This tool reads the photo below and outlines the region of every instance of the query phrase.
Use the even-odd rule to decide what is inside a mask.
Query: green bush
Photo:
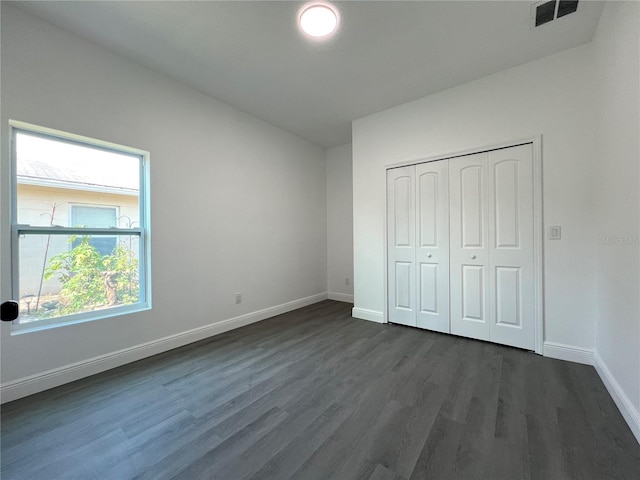
[[[46,269],[44,278],[48,280],[57,275],[61,285],[59,304],[55,315],[63,315],[88,311],[107,306],[136,303],[139,297],[139,262],[130,248],[121,241],[116,247],[111,254],[103,256],[91,245],[89,236],[83,236],[77,244],[77,236],[71,236],[68,241],[71,246],[76,242],[76,246],[51,258]]]

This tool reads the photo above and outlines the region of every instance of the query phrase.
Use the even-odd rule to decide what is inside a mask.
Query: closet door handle
[[[470,255],[471,260],[472,259],[476,259],[476,255]]]
[[[427,253],[427,258],[431,258],[432,256],[432,254],[431,253]]]

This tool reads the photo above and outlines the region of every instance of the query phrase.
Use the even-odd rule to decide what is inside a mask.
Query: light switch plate
[[[549,231],[549,239],[552,240],[557,240],[561,239],[561,226],[550,226]]]

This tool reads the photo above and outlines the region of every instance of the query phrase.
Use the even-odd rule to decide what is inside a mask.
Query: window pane
[[[71,205],[71,226],[76,227],[103,228],[117,227],[117,207],[100,207],[77,205]],[[96,248],[101,255],[110,255],[116,247],[117,241],[117,237],[93,237],[88,241],[92,246]],[[75,247],[81,243],[81,239],[77,239],[72,243],[72,247]]]
[[[19,324],[66,315],[96,311],[140,302],[140,238],[134,235],[127,236],[91,235],[84,236],[68,235],[39,235],[26,234],[19,237],[19,291],[20,311]]]
[[[102,256],[111,255],[115,249],[117,244],[117,237],[98,237],[94,236],[89,238],[87,243],[97,250]],[[72,249],[80,245],[84,240],[79,238],[72,242],[71,247]]]
[[[53,138],[45,138],[18,131],[16,140],[17,223],[35,226],[58,225],[68,227],[80,226],[89,227],[113,226],[123,228],[139,228],[140,157],[67,142]]]

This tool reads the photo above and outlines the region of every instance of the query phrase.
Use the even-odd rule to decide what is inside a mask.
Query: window
[[[115,228],[117,225],[117,213],[118,207],[71,205],[71,225],[75,227],[110,228]],[[118,238],[114,236],[92,237],[89,242],[103,257],[112,254],[116,247]],[[81,241],[77,239],[70,245],[74,248],[79,245]]]
[[[150,308],[149,284],[148,167],[148,152],[11,121],[12,149],[12,261],[13,297],[20,302],[20,316],[14,323],[13,331],[23,331],[100,318]]]

